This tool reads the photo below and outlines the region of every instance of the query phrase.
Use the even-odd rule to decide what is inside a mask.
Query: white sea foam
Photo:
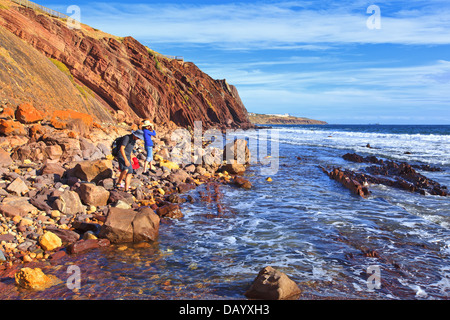
[[[315,130],[300,128],[285,128],[278,129],[281,142],[296,145],[327,147],[338,149],[349,149],[355,152],[362,152],[405,161],[420,161],[426,163],[430,163],[444,165],[450,165],[450,135],[422,134],[405,134],[383,133],[361,132],[338,131],[331,129],[325,129]],[[372,148],[367,148],[367,144],[369,143]]]

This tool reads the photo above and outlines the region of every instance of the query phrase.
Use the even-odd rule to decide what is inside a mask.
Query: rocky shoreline
[[[238,187],[251,188],[251,183],[241,176],[247,166],[240,164],[189,164],[180,166],[169,160],[172,150],[177,144],[171,140],[171,129],[157,128],[157,136],[154,140],[154,162],[149,173],[144,174],[142,169],[145,158],[143,142],[138,143],[136,155],[141,165],[133,177],[129,192],[114,185],[119,173],[116,160],[111,156],[110,143],[118,136],[130,133],[136,127],[123,124],[103,126],[94,122],[91,116],[73,111],[62,111],[52,115],[51,120],[44,120],[44,115],[26,102],[15,109],[4,108],[0,114],[0,279],[15,277],[17,285],[27,287],[27,274],[23,275],[23,268],[41,262],[58,260],[66,255],[79,254],[87,250],[117,243],[136,243],[153,241],[159,236],[159,226],[161,219],[178,219],[183,217],[181,203],[194,200],[183,194],[203,184],[232,184]]]

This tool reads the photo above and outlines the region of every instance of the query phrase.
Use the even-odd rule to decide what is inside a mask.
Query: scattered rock
[[[46,146],[44,150],[44,154],[46,155],[46,159],[50,160],[51,161],[57,161],[61,158],[63,154],[63,150],[61,146],[56,144],[57,145],[52,145]]]
[[[183,217],[183,215],[178,204],[167,204],[160,207],[156,210],[157,215],[161,217],[162,218],[166,218],[179,219]]]
[[[178,184],[177,188],[179,193],[185,193],[196,188],[196,185],[189,183],[180,183],[182,184]]]
[[[175,163],[168,160],[161,160],[160,162],[160,166],[163,167],[165,167],[171,170],[178,170],[179,168],[178,164]]]
[[[222,166],[222,170],[225,171],[229,172],[231,174],[242,174],[246,171],[246,167],[242,164],[239,164],[235,162],[233,162],[233,163]]]
[[[59,229],[55,227],[51,228],[47,228],[47,230],[54,234],[59,238],[60,238],[61,242],[66,245],[73,243],[74,243],[80,239],[80,235],[76,232],[71,230]]]
[[[28,197],[21,197],[9,196],[4,198],[0,206],[0,213],[7,217],[21,216],[25,216],[29,214],[36,214],[38,211],[38,209],[30,203]]]
[[[39,245],[46,251],[52,251],[62,246],[62,240],[56,235],[53,232],[47,231],[39,238]]]
[[[24,124],[29,124],[38,122],[43,120],[44,118],[42,112],[38,111],[31,103],[21,103],[16,110],[15,114],[15,118],[20,122]]]
[[[62,178],[65,172],[65,170],[60,164],[56,163],[46,162],[48,163],[45,163],[41,170],[41,174],[43,175],[50,174],[55,174],[59,176],[59,178]]]
[[[111,192],[110,190],[109,203],[116,203],[120,200],[126,203],[131,206],[134,202],[133,195],[129,193],[123,191],[117,190],[112,190]]]
[[[277,300],[292,299],[298,297],[301,293],[301,291],[295,282],[290,279],[287,275],[269,266],[261,270],[249,289],[245,292],[245,296],[250,299]]]
[[[184,183],[187,179],[189,176],[184,170],[180,169],[179,169],[174,172],[170,174],[167,178],[167,180],[173,183]]]
[[[98,206],[103,206],[107,205],[108,200],[110,196],[110,192],[101,186],[97,186],[91,183],[82,183],[77,191],[83,203],[87,205]]]
[[[24,195],[29,192],[29,188],[28,187],[20,177],[17,177],[11,184],[10,183],[6,189],[9,192],[18,196]]]
[[[86,240],[81,240],[71,244],[67,247],[67,252],[70,254],[78,254],[92,249],[109,246],[111,242],[107,239],[88,239]]]
[[[86,209],[83,205],[79,196],[75,191],[71,191],[66,188],[63,193],[53,202],[53,209],[59,210],[61,212],[65,214],[70,214],[74,215],[80,213],[85,213]]]
[[[48,213],[52,211],[52,209],[50,205],[48,203],[48,196],[46,195],[38,195],[29,199],[30,204],[42,211],[44,211]]]
[[[250,151],[248,147],[248,142],[243,139],[238,139],[233,142],[226,144],[223,151],[223,160],[228,162],[226,164],[235,163],[245,165],[250,163],[251,159],[251,155]]]
[[[10,153],[7,152],[1,148],[0,149],[0,167],[9,167],[13,162],[12,157],[11,159]]]
[[[12,120],[8,120],[0,119],[0,134],[7,136],[11,136],[14,135],[19,136],[23,136],[27,135],[27,133],[24,126],[19,122]]]
[[[51,122],[52,126],[58,129],[68,129],[73,130],[83,135],[84,135],[90,132],[92,128],[94,119],[91,115],[83,113],[68,109],[69,110],[55,110],[52,115]]]
[[[5,107],[1,113],[0,112],[0,117],[4,119],[10,120],[14,120],[15,116],[15,113],[13,109],[9,107]]]
[[[0,250],[0,262],[2,262],[6,261],[6,258],[2,250]]]

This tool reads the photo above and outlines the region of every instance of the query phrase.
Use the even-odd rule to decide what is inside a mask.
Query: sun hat
[[[141,130],[135,130],[137,131],[133,131],[132,134],[138,138],[142,140],[144,140],[144,138],[143,131]]]
[[[142,127],[152,126],[151,122],[149,120],[145,120],[142,125]]]

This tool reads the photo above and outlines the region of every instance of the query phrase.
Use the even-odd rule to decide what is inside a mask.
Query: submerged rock
[[[344,160],[360,163],[368,163],[375,164],[364,169],[364,173],[354,172],[350,170],[343,170],[335,168],[329,172],[322,167],[322,170],[331,178],[339,182],[356,194],[365,197],[370,194],[366,186],[368,184],[380,184],[405,190],[411,192],[416,192],[424,195],[426,194],[444,196],[448,196],[449,192],[446,186],[442,186],[437,182],[424,176],[415,170],[415,167],[425,171],[439,171],[439,168],[435,168],[428,166],[416,166],[406,163],[398,163],[389,160],[384,161],[373,156],[365,157],[355,154],[348,154],[343,155]]]
[[[233,180],[235,185],[236,185],[242,188],[247,189],[251,189],[252,185],[251,182],[244,178],[237,176],[235,176]]]
[[[322,169],[330,178],[339,182],[353,193],[360,196],[364,198],[368,196],[371,192],[363,185],[367,182],[361,178],[356,177],[353,172],[345,170],[341,170],[336,168],[329,172],[322,168]]]

